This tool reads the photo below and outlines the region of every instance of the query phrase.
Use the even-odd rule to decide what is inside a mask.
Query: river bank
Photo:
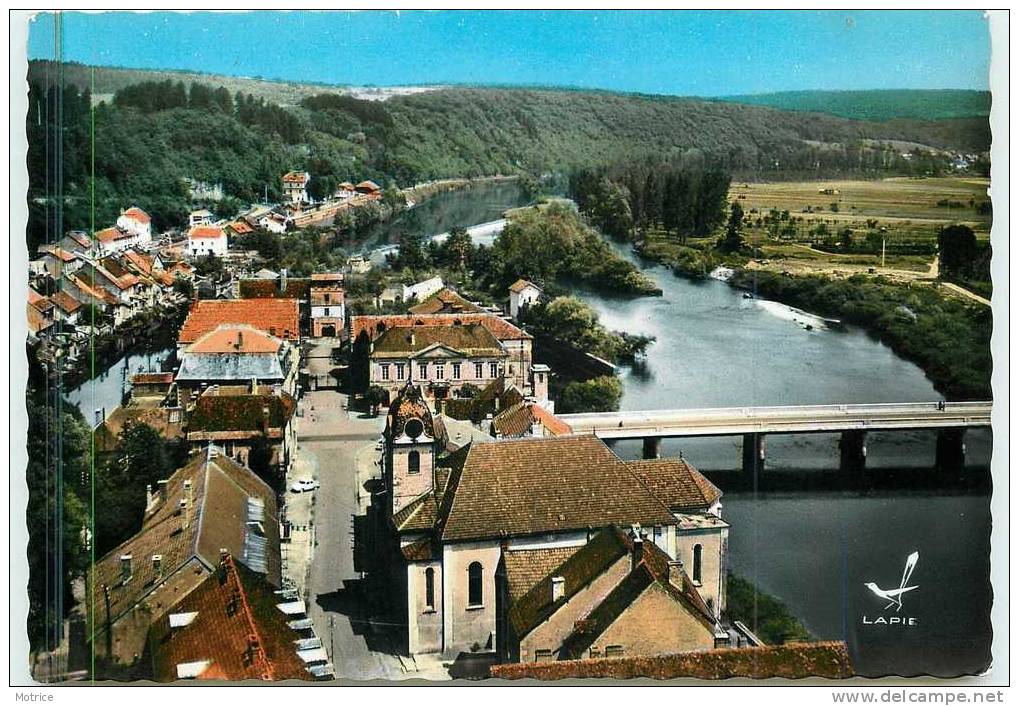
[[[938,392],[951,401],[991,398],[990,375],[991,368],[990,339],[992,318],[990,309],[942,294],[928,283],[900,281],[879,275],[861,274],[838,278],[821,273],[794,273],[747,267],[748,259],[736,255],[725,257],[706,247],[667,247],[654,240],[634,247],[639,256],[667,266],[679,277],[702,280],[721,267],[728,270],[722,280],[757,297],[772,300],[824,317],[836,319],[859,327],[923,370]]]

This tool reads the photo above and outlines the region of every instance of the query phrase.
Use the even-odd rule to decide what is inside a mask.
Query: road
[[[302,401],[304,409],[301,430],[315,439],[298,438],[303,452],[315,460],[320,488],[316,491],[314,515],[316,545],[308,579],[308,614],[332,659],[338,679],[398,679],[407,677],[399,657],[387,642],[369,628],[359,574],[354,570],[353,547],[353,517],[361,512],[358,500],[357,456],[366,446],[371,448],[379,433],[379,420],[362,420],[343,409],[345,397],[334,391],[308,392]]]

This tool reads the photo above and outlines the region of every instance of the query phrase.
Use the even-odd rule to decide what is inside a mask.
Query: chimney
[[[637,522],[631,526],[631,539],[633,546],[631,557],[631,569],[635,569],[640,563],[643,557],[644,548],[643,547],[643,538],[641,532],[641,527]]]
[[[668,570],[667,577],[670,584],[682,590],[683,586],[683,562],[680,560],[670,560],[668,563]]]
[[[161,502],[165,502],[167,495],[168,484],[168,480],[159,480],[157,483],[158,497]]]
[[[155,498],[153,494],[151,484],[146,484],[146,510],[150,509],[153,505]]]
[[[161,554],[153,554],[152,557],[152,563],[153,571],[157,579],[162,578],[162,558],[163,558]]]
[[[280,272],[280,278],[279,282],[280,292],[285,292],[287,288],[287,279],[288,275],[287,268],[282,268]]]
[[[411,346],[415,346],[415,335],[412,331],[408,336],[408,341]]]
[[[122,583],[127,583],[132,577],[132,554],[125,554],[120,556],[121,575]]]
[[[565,597],[565,581],[563,576],[554,576],[552,579],[552,601],[553,603]]]
[[[243,332],[239,330],[238,331],[236,347],[239,350],[243,348]]]
[[[222,546],[219,550],[220,563],[222,564],[226,562],[227,559],[230,555],[229,549]]]

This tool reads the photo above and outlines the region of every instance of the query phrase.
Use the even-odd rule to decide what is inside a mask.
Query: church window
[[[434,598],[435,580],[434,569],[430,567],[425,570],[425,605],[428,610],[434,610],[435,605]]]
[[[477,562],[472,562],[468,568],[468,606],[481,606],[483,603],[483,572],[481,563]]]
[[[420,472],[420,453],[416,450],[411,450],[408,455],[408,474],[416,474]]]
[[[693,551],[693,570],[692,577],[693,581],[699,584],[701,581],[702,553],[702,544],[695,544]]]

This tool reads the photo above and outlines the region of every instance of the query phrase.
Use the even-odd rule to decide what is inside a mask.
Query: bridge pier
[[[763,472],[765,463],[765,450],[764,435],[757,433],[749,433],[743,435],[743,449],[742,453],[743,469],[744,474],[751,477]]]
[[[646,460],[651,459],[657,459],[661,457],[661,437],[643,437],[643,445],[642,458]]]
[[[936,454],[935,467],[938,472],[945,473],[961,473],[965,465],[965,446],[964,439],[966,428],[950,428],[938,430],[936,442]]]
[[[840,471],[845,472],[859,472],[865,469],[867,452],[866,445],[866,432],[861,430],[848,430],[842,432],[839,443],[840,455]]]

